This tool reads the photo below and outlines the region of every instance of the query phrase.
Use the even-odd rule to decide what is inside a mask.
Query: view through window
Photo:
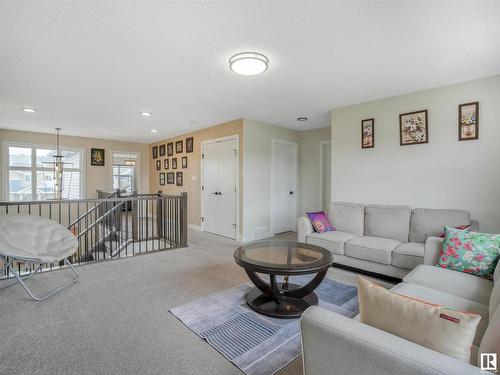
[[[7,192],[9,201],[21,201],[55,199],[54,156],[57,150],[43,147],[25,146],[17,146],[8,146],[8,181]],[[64,165],[63,174],[63,198],[68,199],[76,199],[81,198],[82,192],[82,151],[75,149],[64,149],[63,147],[62,152]]]

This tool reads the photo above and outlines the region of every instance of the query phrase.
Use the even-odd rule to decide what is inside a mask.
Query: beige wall
[[[241,197],[243,193],[242,172],[243,174],[242,155],[243,120],[239,119],[172,138],[162,140],[149,145],[149,155],[150,177],[149,184],[151,193],[160,190],[167,194],[178,194],[184,191],[188,193],[188,223],[197,226],[201,226],[201,142],[233,135],[239,135],[240,146],[240,233],[242,226],[242,201]],[[170,157],[166,156],[155,159],[152,158],[152,147],[161,145],[174,141],[183,140],[183,153],[176,154],[174,149],[174,155]],[[160,172],[167,173],[165,172],[183,171],[183,187],[167,184],[163,186],[159,186],[159,176]],[[173,156],[177,158],[178,166],[175,171],[170,165],[168,170],[164,170],[163,159],[170,159],[169,164]],[[193,153],[186,153],[185,146],[185,139],[188,137],[193,137],[194,145]],[[181,161],[182,156],[188,156],[188,168],[182,170]],[[162,160],[162,166],[161,171],[157,171],[155,166],[156,160]]]
[[[85,165],[86,197],[91,198],[96,197],[96,190],[110,190],[112,187],[112,151],[119,151],[139,153],[141,161],[140,164],[140,176],[137,181],[140,193],[149,191],[149,175],[148,144],[125,142],[81,137],[65,136],[63,130],[61,138],[61,144],[68,147],[83,148],[85,153]],[[54,134],[48,134],[32,132],[25,132],[0,129],[0,142],[6,141],[21,142],[32,144],[40,144],[54,146],[56,139]],[[91,148],[101,148],[105,149],[105,166],[99,167],[90,165],[90,152]],[[0,155],[0,158],[3,157],[3,151]]]
[[[299,132],[299,195],[298,212],[299,216],[303,216],[307,211],[322,210],[320,196],[321,192],[320,169],[320,142],[331,140],[331,127],[316,129]]]
[[[272,235],[271,230],[271,161],[272,139],[299,142],[299,136],[297,131],[269,124],[259,122],[252,120],[244,119],[243,134],[244,144],[243,163],[244,181],[243,212],[244,217],[243,242],[261,239]]]
[[[500,227],[500,173],[498,167],[500,156],[499,142],[500,138],[500,76],[492,77],[336,109],[332,110],[332,196],[334,200],[386,204],[405,204],[413,207],[436,208],[459,208],[471,211],[473,218],[479,220],[482,231],[500,233]],[[399,146],[399,114],[427,108],[429,119],[429,144]],[[458,104],[479,101],[480,109],[479,140],[458,142]],[[375,117],[375,148],[361,150],[360,120]]]

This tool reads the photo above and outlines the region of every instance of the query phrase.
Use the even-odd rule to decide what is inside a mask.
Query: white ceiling
[[[296,129],[310,129],[329,125],[329,112],[332,108],[496,74],[500,74],[500,1],[420,1],[389,0],[385,1],[258,1],[240,0],[218,1],[115,1],[37,1],[20,2],[0,1],[0,128],[52,132],[54,127],[63,127],[63,134],[145,142],[149,142],[233,119],[244,117]],[[260,76],[248,77],[235,75],[228,68],[228,57],[241,51],[257,51],[266,54],[270,61],[269,70]],[[39,111],[34,114],[22,112],[21,107],[35,107]],[[139,111],[152,111],[152,118],[140,118]],[[296,122],[298,116],[309,116],[308,122]],[[148,128],[160,128],[159,135],[150,134]]]

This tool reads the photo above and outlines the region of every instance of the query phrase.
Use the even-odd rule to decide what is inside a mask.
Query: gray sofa
[[[332,232],[320,233],[314,232],[312,225],[307,217],[300,217],[297,221],[298,241],[320,246],[331,251],[334,256],[334,263],[393,277],[402,278],[409,272],[420,264],[431,264],[430,261],[439,249],[439,236],[443,231],[443,226],[471,225],[477,230],[477,222],[471,220],[468,211],[448,209],[430,209],[420,208],[412,209],[406,206],[363,205],[358,203],[338,202],[331,202],[328,215],[333,225],[337,230]]]
[[[305,375],[382,375],[393,374],[416,375],[461,375],[483,374],[477,366],[481,353],[495,353],[500,357],[500,265],[495,269],[494,282],[470,275],[429,265],[419,265],[403,279],[403,282],[395,286],[392,290],[401,294],[459,310],[480,314],[482,318],[478,327],[471,352],[471,360],[469,364],[360,322],[318,307],[312,307],[305,311],[301,319],[302,342],[304,370]],[[435,265],[438,261],[437,255],[428,260]]]

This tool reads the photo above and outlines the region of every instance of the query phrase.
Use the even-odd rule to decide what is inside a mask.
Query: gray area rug
[[[237,287],[204,297],[187,304],[171,309],[171,313],[244,372],[249,375],[264,375],[273,374],[301,355],[301,343],[299,319],[275,319],[258,314],[248,307],[244,298],[251,286],[244,284]],[[315,291],[320,300],[319,306],[348,317],[354,317],[357,313],[359,308],[356,287],[326,278]],[[307,276],[292,277],[294,283],[303,285],[311,279]]]

